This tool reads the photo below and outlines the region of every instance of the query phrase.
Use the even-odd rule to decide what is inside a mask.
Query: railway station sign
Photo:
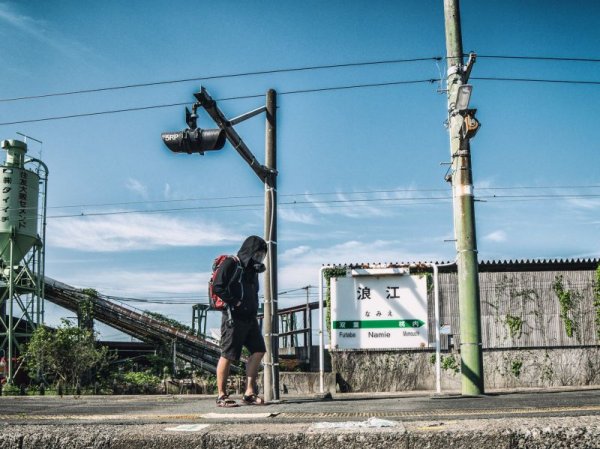
[[[398,269],[351,270],[346,277],[331,278],[331,348],[343,350],[348,349],[394,349],[428,347],[427,294],[426,277],[422,275],[410,275],[406,270]]]

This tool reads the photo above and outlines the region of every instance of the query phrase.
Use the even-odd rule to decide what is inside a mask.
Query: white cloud
[[[483,237],[485,241],[486,240],[494,242],[503,242],[507,241],[507,235],[505,231],[501,230],[497,230],[488,234]]]
[[[165,183],[163,194],[165,199],[171,199],[172,191],[171,187],[169,183]]]
[[[147,199],[148,197],[148,191],[147,186],[143,184],[138,180],[131,178],[129,178],[126,183],[125,186],[127,189],[141,196],[142,198]]]
[[[312,214],[308,213],[299,212],[293,209],[279,208],[278,211],[278,217],[284,221],[300,223],[305,224],[316,224],[317,222],[315,218]]]
[[[319,270],[323,265],[334,264],[369,263],[410,262],[435,260],[437,256],[430,253],[424,253],[411,252],[403,248],[401,242],[389,240],[378,240],[367,242],[361,242],[352,240],[328,247],[314,248],[307,246],[300,246],[289,250],[279,256],[279,285],[286,288],[298,287],[309,284],[318,285],[318,276]]]
[[[451,202],[451,189],[445,189],[423,190],[413,186],[405,187],[400,186],[396,188],[387,190],[375,190],[368,192],[342,192],[327,194],[317,197],[306,193],[303,201],[298,204],[307,203],[323,215],[357,219],[374,219],[394,217],[402,213],[404,208],[415,205],[428,204],[438,205],[444,202]]]
[[[280,258],[284,260],[299,256],[306,254],[310,251],[311,247],[304,245],[303,246],[299,246],[286,251],[282,254],[279,255]]]
[[[350,195],[342,193],[337,193],[334,198],[325,198],[320,200],[308,195],[305,197],[307,202],[316,208],[318,212],[324,215],[337,215],[348,218],[380,217],[384,216],[388,216],[390,212],[380,207],[375,206],[373,202],[373,197],[365,194],[354,194]]]
[[[493,188],[496,183],[493,179],[486,179],[482,180],[479,180],[475,186],[475,189],[488,189]]]
[[[91,55],[90,51],[78,42],[68,40],[52,29],[50,25],[45,21],[24,15],[15,10],[9,3],[0,3],[0,22],[3,26],[8,25],[13,27],[23,33],[65,55],[74,58],[79,58],[78,53],[85,53]]]
[[[568,204],[578,209],[591,210],[600,209],[600,200],[596,199],[574,198],[568,199]]]
[[[77,273],[72,277],[60,281],[81,288],[92,287],[98,289],[101,294],[124,297],[133,297],[145,299],[152,297],[193,293],[198,291],[198,297],[202,297],[202,302],[206,302],[206,283],[211,274],[207,272],[155,271],[92,270],[84,272]]]
[[[54,219],[49,223],[48,232],[48,241],[50,246],[75,250],[93,252],[106,252],[148,250],[169,247],[190,247],[213,246],[242,241],[244,237],[236,231],[232,231],[218,224],[199,220],[186,220],[161,214],[125,213],[121,214],[63,219]]]

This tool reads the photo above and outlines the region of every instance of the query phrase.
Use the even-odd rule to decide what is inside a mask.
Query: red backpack
[[[217,274],[223,263],[227,258],[231,258],[237,263],[237,267],[232,280],[231,279],[230,285],[235,282],[241,282],[242,267],[239,259],[237,256],[227,255],[219,255],[214,261],[212,267],[212,274],[208,284],[208,293],[211,309],[216,310],[227,310],[228,304],[219,297],[213,290],[213,285]]]

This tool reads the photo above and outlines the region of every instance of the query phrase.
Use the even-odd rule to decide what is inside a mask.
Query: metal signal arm
[[[259,108],[236,118],[230,121],[225,116],[211,97],[205,88],[201,86],[201,91],[194,94],[200,106],[202,106],[220,128],[225,132],[227,139],[235,149],[257,175],[264,183],[270,177],[276,175],[276,172],[259,163],[259,162],[240,137],[233,127],[233,125],[265,111],[265,108]]]

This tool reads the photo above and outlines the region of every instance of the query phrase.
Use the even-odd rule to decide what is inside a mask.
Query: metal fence
[[[514,348],[595,346],[600,344],[596,319],[598,311],[594,303],[595,296],[594,289],[596,273],[593,269],[572,270],[527,271],[485,271],[479,273],[482,335],[483,348]],[[447,349],[451,346],[457,347],[460,343],[460,332],[457,272],[446,272],[439,275],[440,295],[440,314],[441,324],[450,324],[450,335],[442,337],[442,348]],[[433,291],[429,292],[430,342],[435,342],[433,315]]]

